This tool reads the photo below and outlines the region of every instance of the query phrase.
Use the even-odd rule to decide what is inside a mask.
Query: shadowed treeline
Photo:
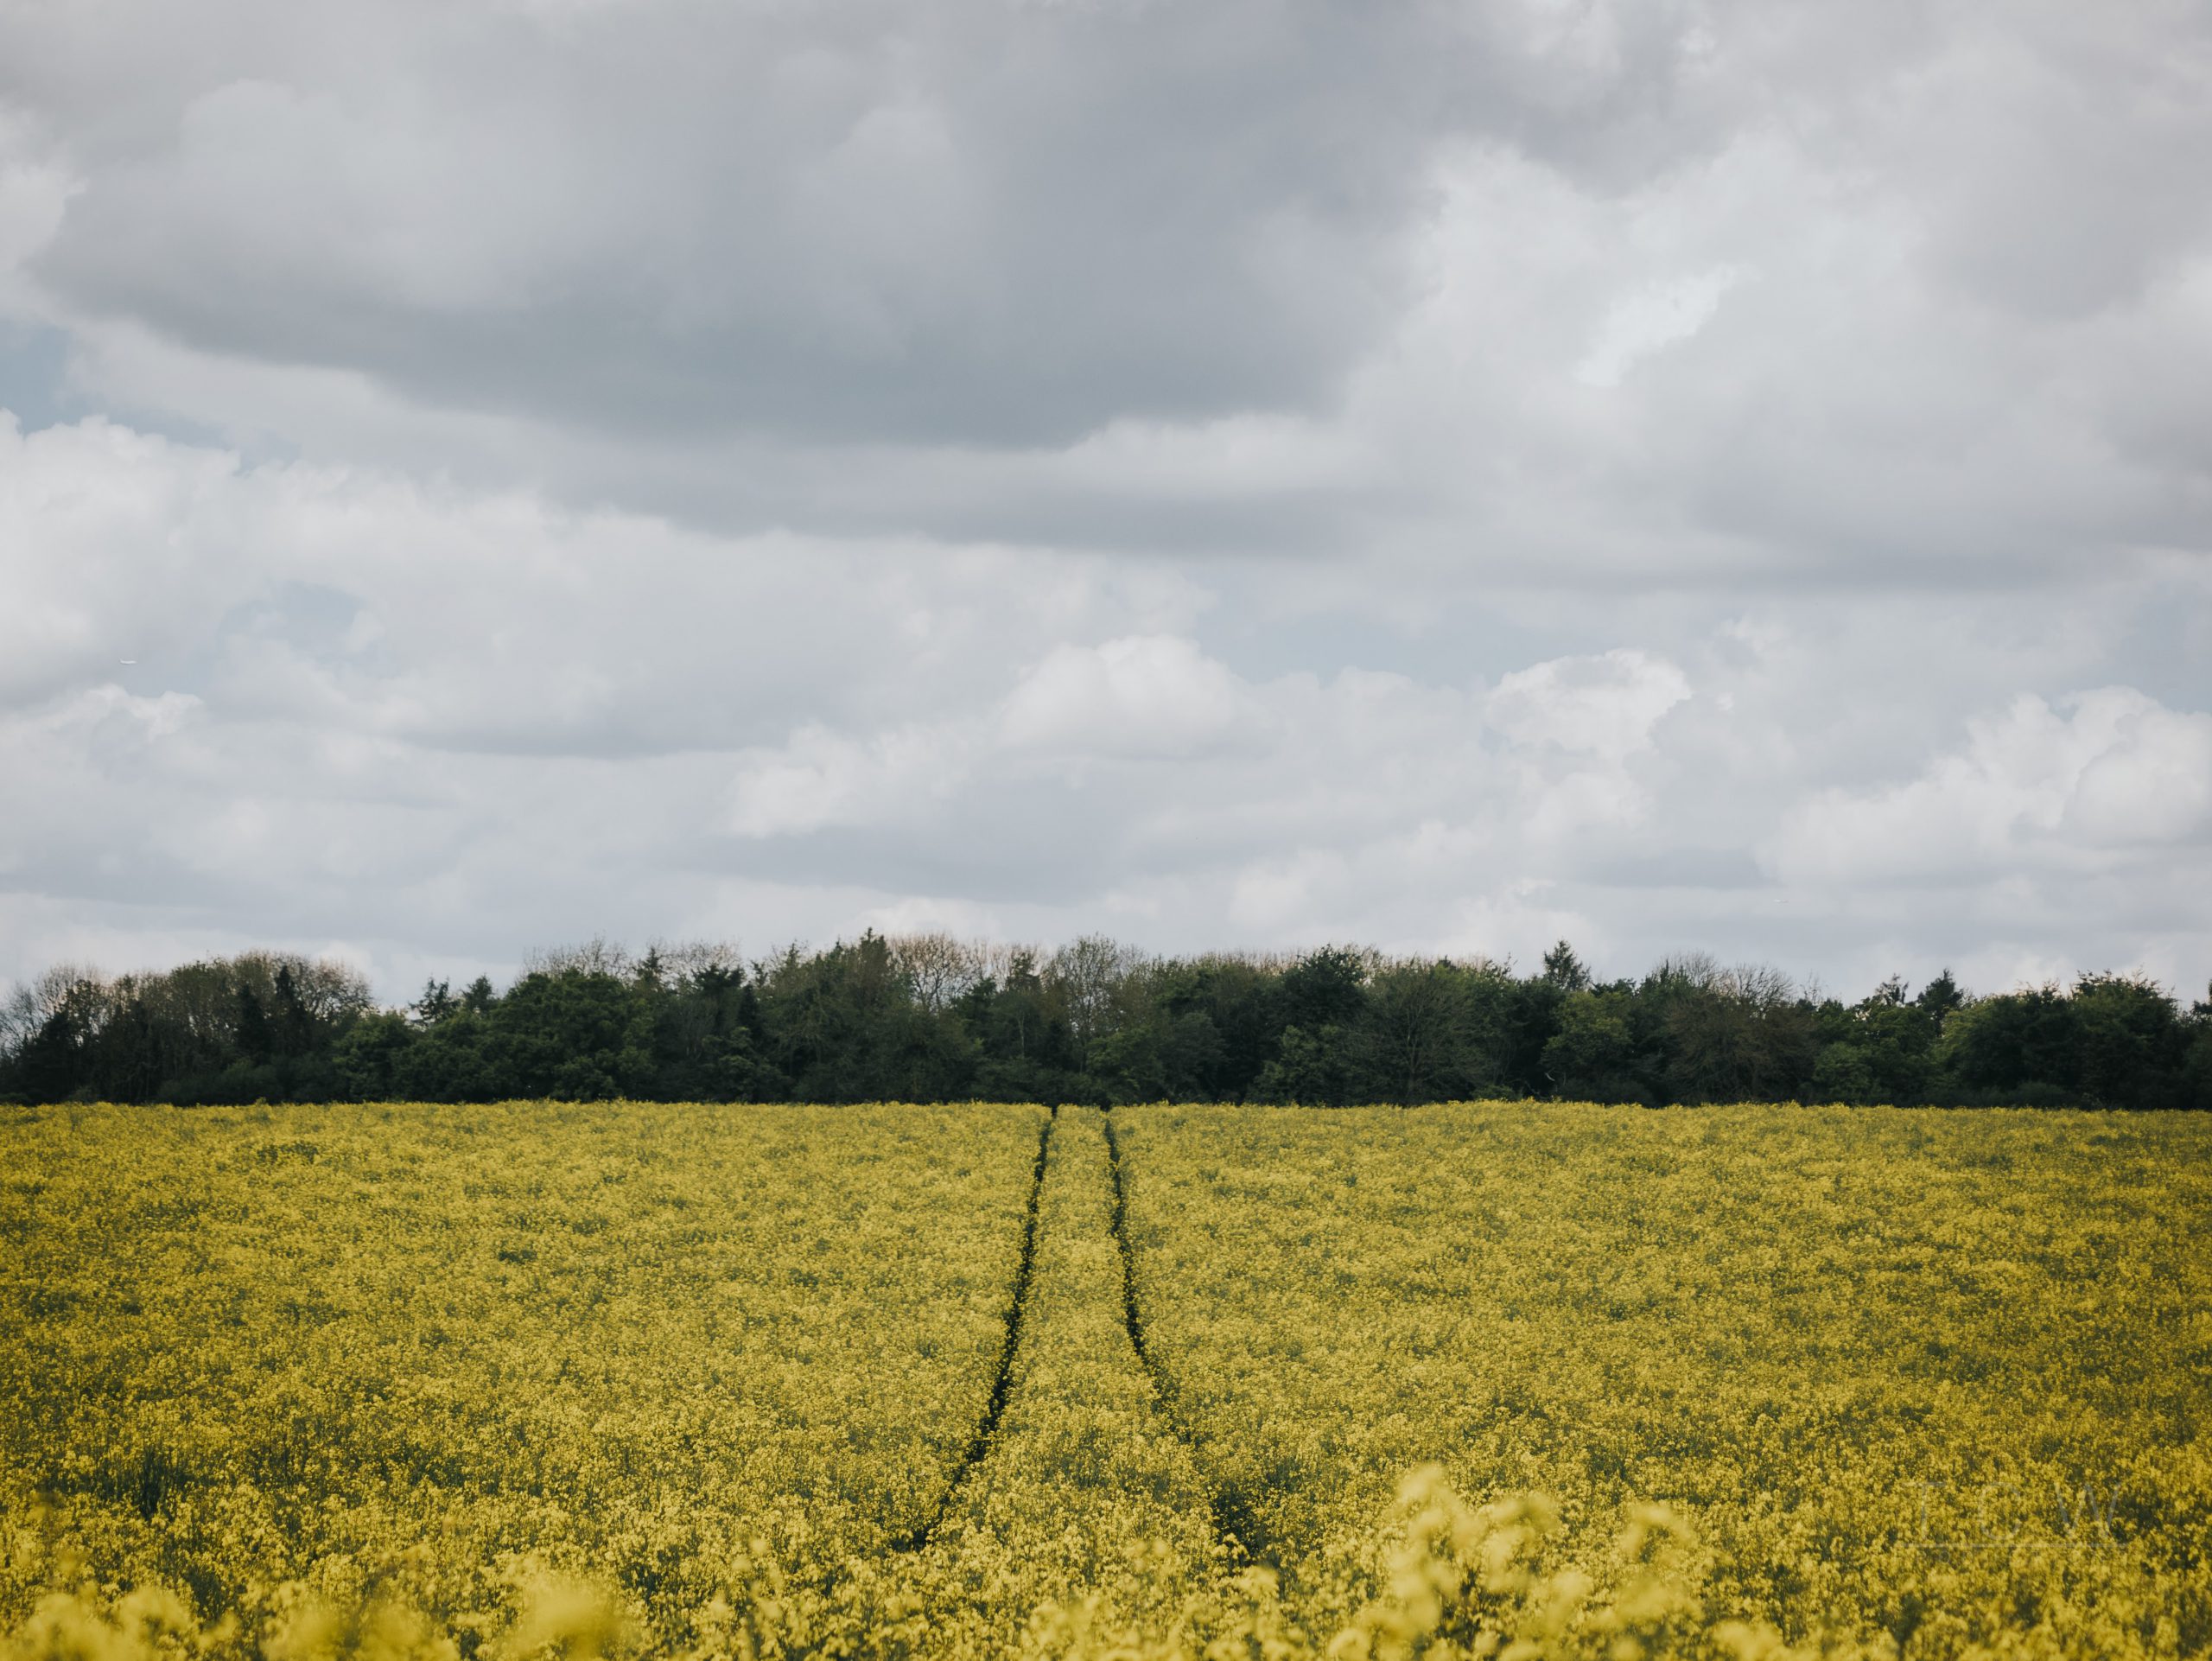
[[[436,980],[409,1007],[380,1009],[356,971],[265,951],[123,977],[60,967],[13,991],[0,1011],[0,1096],[21,1102],[117,1100],[640,1098],[819,1101],[989,1099],[1110,1103],[1166,1098],[1338,1105],[1503,1095],[1642,1103],[1758,1100],[2212,1107],[2212,1002],[2185,1007],[2154,982],[2114,974],[1975,998],[1943,974],[1916,993],[1895,978],[1851,1004],[1796,986],[1778,971],[1678,956],[1637,979],[1597,983],[1564,942],[1529,976],[1489,960],[1401,959],[1341,946],[1297,954],[1154,958],[1097,936],[1047,952],[928,936],[868,935],[749,962],[723,945],[658,946],[639,958],[603,942],[541,955],[504,993],[482,978],[459,992]]]

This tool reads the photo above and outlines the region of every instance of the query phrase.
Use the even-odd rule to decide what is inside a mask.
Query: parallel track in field
[[[1109,1227],[1121,1267],[1122,1324],[1163,1421],[1197,1464],[1206,1487],[1213,1530],[1237,1558],[1249,1562],[1273,1562],[1275,1556],[1264,1525],[1243,1492],[1207,1480],[1202,1441],[1180,1410],[1180,1387],[1153,1348],[1138,1295],[1136,1259],[1127,1218],[1128,1194],[1123,1152],[1109,1113],[1102,1113],[1110,1187]],[[1056,1106],[1041,1129],[1023,1223],[1020,1246],[996,1366],[987,1403],[967,1446],[925,1521],[890,1542],[894,1551],[912,1552],[925,1550],[943,1524],[961,1490],[993,1448],[1014,1388],[1014,1371],[1027,1325],[1034,1279],[1042,1194],[1058,1111]]]
[[[1112,1193],[1109,1225],[1121,1258],[1123,1324],[1138,1361],[1149,1383],[1164,1420],[1191,1454],[1206,1483],[1215,1531],[1245,1561],[1255,1562],[1276,1561],[1270,1537],[1247,1496],[1236,1487],[1221,1486],[1207,1477],[1202,1441],[1181,1412],[1179,1384],[1153,1349],[1138,1295],[1136,1257],[1127,1220],[1127,1182],[1122,1150],[1109,1111],[1103,1116]]]
[[[1025,1327],[1033,1280],[1042,1191],[1058,1110],[1055,1106],[1040,1129],[1032,1182],[1027,1201],[1020,1247],[996,1367],[986,1406],[959,1464],[955,1467],[929,1518],[908,1533],[893,1539],[893,1550],[911,1552],[925,1549],[969,1476],[987,1457],[994,1443],[1012,1391],[1013,1370]]]

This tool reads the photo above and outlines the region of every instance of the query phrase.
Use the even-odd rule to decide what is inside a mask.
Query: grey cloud
[[[12,91],[78,183],[17,303],[70,329],[75,398],[213,422],[250,453],[340,457],[671,515],[709,531],[977,540],[1096,552],[1387,558],[1424,570],[1586,585],[2003,586],[2149,550],[2208,551],[2212,305],[2212,114],[2206,24],[2188,8],[2036,5],[1553,7],[1007,8],[978,3],[912,13],[854,5],[738,15],[670,9],[225,8],[194,23],[229,45],[106,59],[69,8],[0,22]]]
[[[531,945],[571,934],[738,932],[758,949],[785,932],[818,938],[901,919],[1052,937],[1101,927],[1162,947],[1291,944],[1346,933],[1399,947],[1532,955],[1564,933],[1617,973],[1686,945],[1777,960],[1847,986],[1953,962],[1983,984],[2074,967],[2142,964],[2173,977],[2201,974],[2206,847],[2197,820],[2137,811],[2165,773],[2192,767],[2207,718],[2134,695],[2094,695],[2084,719],[2063,695],[2125,666],[2136,640],[2120,608],[2049,664],[2012,625],[1969,600],[1908,609],[1772,601],[1741,627],[1611,606],[1585,618],[1592,635],[1640,630],[1636,660],[1484,659],[1439,678],[1372,671],[1236,677],[1192,645],[1122,659],[1181,671],[1188,692],[1236,716],[1224,742],[1183,743],[1185,713],[1156,710],[1175,741],[1099,754],[1049,724],[1007,724],[1009,702],[1054,654],[1101,653],[1117,637],[1113,602],[1095,588],[1031,610],[976,678],[932,674],[928,631],[888,632],[863,655],[839,656],[842,615],[786,604],[784,624],[823,665],[791,698],[806,719],[714,750],[464,754],[385,720],[373,684],[336,682],[328,703],[243,703],[233,687],[146,697],[95,683],[17,708],[1,725],[0,974],[73,952],[127,962],[251,938],[353,951],[395,994],[429,957],[513,962]],[[655,634],[710,590],[698,565],[673,585],[596,620],[607,649],[648,659],[677,696],[730,709],[772,693],[779,664],[716,655],[704,640],[657,652]],[[794,811],[745,832],[734,812],[742,782],[781,757],[801,790]],[[2019,802],[2072,770],[2074,807],[2045,815],[2030,840],[1967,848],[1958,827],[2021,824]],[[543,613],[544,655],[510,665],[516,708],[561,700],[571,668]],[[498,557],[450,565],[443,603],[477,620],[501,590]],[[411,674],[451,676],[456,644],[396,628],[384,645]],[[343,651],[314,602],[257,612],[305,651]],[[858,768],[858,793],[809,796],[805,768]],[[2057,688],[2025,723],[2006,715],[2018,685]],[[2201,604],[2202,587],[2137,595],[2143,606]],[[1691,696],[1655,708],[1671,663]],[[1870,842],[1886,850],[1879,869],[1841,869]],[[877,740],[918,733],[918,766]],[[825,595],[846,580],[834,556],[819,568]]]
[[[2201,7],[1964,3],[1205,7],[222,4],[0,9],[0,976],[71,955],[122,964],[258,941],[354,952],[395,992],[429,965],[499,964],[560,937],[737,932],[748,943],[916,924],[1058,938],[1098,927],[1167,948],[1363,939],[1530,958],[1564,933],[1611,973],[1699,945],[1859,984],[1952,963],[1977,984],[2107,965],[2194,978],[2212,927],[2200,780],[2212,693],[2212,107]]]
[[[79,152],[84,186],[36,270],[55,291],[218,352],[361,369],[430,403],[521,410],[601,430],[677,432],[739,427],[827,439],[894,436],[1022,446],[1062,442],[1115,417],[1324,406],[1403,298],[1402,228],[1424,206],[1434,147],[1452,134],[1497,134],[1578,161],[1647,167],[1678,46],[1666,11],[1604,8],[1576,32],[1531,8],[1357,10],[1276,0],[1203,8],[975,4],[915,9],[856,3],[779,13],[661,6],[530,11],[390,9],[365,52],[357,12],[318,48],[296,17],[233,60],[137,65],[128,93],[168,114],[117,131],[94,105],[122,89],[85,86],[49,118]],[[48,13],[10,29],[17,99],[55,101],[33,71],[83,63],[86,24]],[[225,16],[246,34],[267,14],[238,8]]]

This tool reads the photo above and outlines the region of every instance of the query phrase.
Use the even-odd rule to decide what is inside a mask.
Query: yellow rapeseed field
[[[1228,1108],[729,1108],[515,1104],[490,1108],[44,1109],[0,1130],[0,1661],[781,1656],[1398,1658],[2185,1656],[2212,1651],[2211,1125],[2190,1117],[1749,1107],[1665,1111],[1508,1104],[1330,1112]]]
[[[0,1493],[10,1539],[0,1594],[19,1620],[57,1564],[108,1594],[159,1583],[257,1640],[304,1597],[347,1607],[369,1596],[404,1598],[463,1644],[508,1620],[524,1585],[551,1573],[613,1587],[648,1644],[690,1642],[695,1613],[767,1561],[801,1578],[874,1553],[926,1515],[962,1455],[988,1391],[1044,1111],[1021,1109],[691,1109],[633,1104],[615,1109],[570,1106],[48,1110],[5,1130],[0,1225]]]
[[[1660,1501],[1694,1537],[1706,1608],[1769,1624],[1796,1640],[1892,1645],[1906,1656],[2204,1654],[2212,1633],[2212,1122],[2190,1116],[1745,1107],[1671,1110],[1478,1104],[1398,1111],[1154,1108],[1119,1111],[1141,1307],[1216,1481],[1249,1498],[1293,1596],[1330,1540],[1366,1521],[1409,1466],[1434,1460],[1462,1494],[1545,1493],[1559,1508],[1553,1560],[1606,1580],[1605,1541],[1634,1505]]]

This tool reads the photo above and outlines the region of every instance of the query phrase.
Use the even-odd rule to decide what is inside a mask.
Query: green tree
[[[650,1011],[624,979],[603,970],[563,969],[525,974],[490,1013],[483,1054],[504,1093],[565,1099],[604,1099],[646,1087],[652,1073]]]
[[[1880,1100],[1885,1092],[1878,1079],[1876,1068],[1865,1047],[1846,1041],[1827,1044],[1819,1051],[1811,1076],[1808,1095],[1813,1101],[1867,1104]]]
[[[2190,1041],[2176,999],[2154,983],[2136,976],[2095,974],[2081,977],[2072,995],[2078,1054],[2077,1085],[2085,1098],[2100,1106],[2158,1109],[2183,1104],[2182,1072]]]
[[[442,978],[427,979],[423,993],[410,1008],[412,1017],[418,1025],[432,1026],[453,1012],[458,1002],[452,993],[448,981]]]
[[[1586,991],[1592,986],[1592,977],[1568,942],[1562,939],[1544,955],[1540,980],[1567,993]]]
[[[1946,1023],[1940,1058],[1953,1080],[1971,1097],[2059,1102],[2073,1098],[2079,1082],[2079,1033],[2075,1006],[2056,986],[2048,985],[1985,997],[1959,1009]]]
[[[1630,993],[1582,990],[1568,993],[1560,1002],[1556,1032],[1543,1046],[1541,1064],[1548,1088],[1543,1093],[1573,1100],[1637,1101],[1646,1094],[1635,1072],[1636,1041],[1630,1020]]]
[[[352,1100],[389,1100],[403,1098],[399,1081],[404,1075],[404,1059],[417,1042],[417,1034],[401,1013],[378,1010],[358,1020],[333,1047],[333,1068],[343,1094]]]
[[[1363,1098],[1409,1104],[1422,1101],[1461,1098],[1479,1093],[1496,1078],[1496,1041],[1503,1035],[1502,977],[1486,964],[1471,969],[1440,960],[1384,964],[1370,975],[1361,1028],[1359,1091]]]
[[[236,1048],[239,1055],[249,1063],[258,1064],[269,1062],[275,1054],[275,1043],[270,1024],[257,993],[251,984],[240,984],[237,990]]]
[[[1808,1080],[1818,1046],[1814,1011],[1796,999],[1789,978],[1771,968],[1757,965],[1723,970],[1705,960],[1685,960],[1661,987],[1669,1047],[1665,1074],[1671,1094],[1683,1101],[1775,1100],[1795,1096]]]
[[[1349,1028],[1356,1025],[1365,1008],[1368,983],[1374,964],[1370,955],[1351,948],[1329,945],[1306,955],[1281,977],[1280,1000],[1283,1026],[1295,1026],[1313,1033],[1327,1024]]]
[[[1359,1098],[1354,1094],[1359,1089],[1352,1034],[1332,1022],[1311,1031],[1294,1024],[1279,1035],[1277,1055],[1262,1070],[1250,1090],[1253,1099],[1290,1105],[1343,1106]]]

